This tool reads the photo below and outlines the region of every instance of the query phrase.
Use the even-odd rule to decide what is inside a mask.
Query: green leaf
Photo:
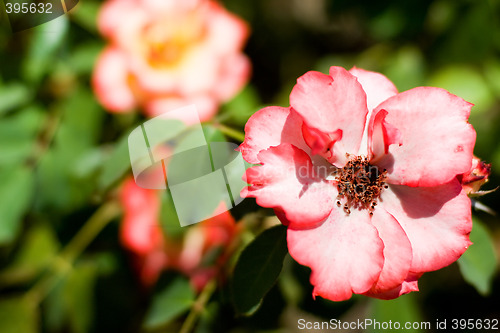
[[[34,267],[42,268],[50,261],[57,252],[59,247],[58,241],[53,229],[46,224],[37,224],[29,230],[23,242],[24,245],[16,256],[13,263],[20,266],[28,265]]]
[[[53,230],[47,224],[41,223],[29,229],[22,241],[23,245],[16,254],[11,264],[0,273],[0,284],[4,285],[8,285],[25,283],[35,277],[52,259],[57,252],[59,245]]]
[[[18,234],[21,227],[22,217],[28,208],[32,197],[34,184],[34,178],[32,172],[28,167],[18,167],[0,170],[0,184],[3,184],[0,188],[0,215],[2,219],[0,225],[0,245],[8,244],[14,240]]]
[[[406,322],[414,323],[422,321],[422,316],[416,300],[417,294],[407,294],[393,300],[382,300],[376,299],[372,300],[372,314],[367,318],[373,318],[373,321],[380,323],[392,321],[394,328],[394,323],[398,322],[403,329]],[[367,326],[366,328],[368,332],[380,332],[380,329],[373,325]],[[405,329],[404,332],[421,332],[425,331],[423,327],[420,329]]]
[[[194,332],[197,333],[210,333],[214,332],[214,327],[217,323],[217,315],[219,311],[219,303],[213,302],[207,305],[203,310],[200,316],[200,318]]]
[[[91,32],[97,33],[97,19],[99,11],[101,7],[101,3],[92,1],[80,1],[78,7],[71,11],[71,15],[70,16],[72,20],[73,20],[86,29]]]
[[[93,177],[98,171],[101,167],[106,157],[107,157],[104,150],[98,147],[88,150],[79,157],[74,163],[74,167],[71,171],[72,175],[77,178],[82,179]]]
[[[98,182],[100,190],[104,190],[120,179],[130,168],[130,160],[128,146],[128,134],[121,137],[114,146],[111,150],[103,164],[100,176]]]
[[[226,122],[233,123],[239,125],[244,125],[252,114],[256,112],[260,108],[261,102],[257,92],[252,86],[248,85],[245,89],[241,91],[238,95],[223,106],[221,114],[218,117],[219,121],[226,123]]]
[[[68,63],[71,69],[74,73],[83,74],[90,74],[93,70],[96,60],[99,54],[103,50],[103,46],[102,42],[98,42],[92,41],[77,46],[69,57],[68,59]]]
[[[34,33],[31,39],[27,55],[24,59],[23,66],[23,76],[27,81],[36,83],[39,82],[46,73],[53,68],[54,57],[59,48],[62,46],[69,27],[68,21],[65,14],[64,16],[59,17],[33,29]]]
[[[15,297],[16,298],[0,299],[0,332],[5,333],[38,333],[38,315],[36,305],[27,298]]]
[[[38,106],[31,106],[12,114],[7,117],[4,117],[0,123],[0,140],[15,139],[33,139],[37,134],[41,123],[44,118],[44,112],[42,108]]]
[[[233,303],[238,313],[243,314],[250,314],[257,310],[263,298],[275,283],[281,271],[285,256],[288,252],[287,248],[286,235],[287,228],[280,225],[266,230],[256,237],[242,252],[235,267],[232,281]]]
[[[36,106],[31,106],[27,108],[11,114],[7,117],[4,117],[0,123],[0,166],[11,166],[23,163],[27,160],[34,151],[35,146],[35,142],[43,122],[46,116],[40,108]]]
[[[66,155],[78,155],[85,149],[96,143],[100,134],[102,120],[104,115],[99,105],[91,92],[84,88],[78,88],[69,97],[62,101],[59,107],[63,109],[62,121],[54,139],[55,145],[64,150]]]
[[[470,235],[470,239],[473,243],[461,257],[458,261],[459,268],[465,280],[470,284],[475,287],[480,294],[485,295],[489,294],[491,291],[492,281],[497,268],[497,260],[492,239],[487,229],[480,220],[474,217],[473,220],[473,227]]]
[[[164,325],[166,324],[188,310],[193,304],[195,300],[195,294],[188,281],[184,278],[179,277],[170,284],[164,289],[154,296],[151,306],[146,314],[145,320],[143,324],[144,328],[153,328]]]
[[[78,168],[77,164],[84,155],[95,146],[99,138],[103,114],[92,94],[84,88],[75,90],[57,105],[56,109],[61,110],[60,123],[54,137],[52,146],[43,156],[37,169],[39,185],[39,194],[36,201],[36,208],[49,207],[56,209],[60,212],[69,211],[85,202],[95,190],[97,182],[94,178],[80,179],[76,175]]]
[[[64,286],[64,296],[65,306],[68,313],[71,332],[80,333],[89,332],[93,317],[93,304],[94,286],[97,276],[97,266],[92,263],[87,262],[76,266],[74,270],[72,270]]]
[[[0,86],[0,115],[15,108],[23,105],[30,100],[31,96],[31,92],[27,87],[20,83],[14,83],[4,86]]]
[[[44,320],[44,324],[49,332],[62,332],[65,325],[68,314],[68,310],[65,303],[64,292],[64,287],[67,280],[67,276],[63,276],[55,283],[52,289],[44,301],[43,310]]]
[[[37,176],[37,195],[35,198],[35,208],[40,209],[49,207],[53,209],[64,208],[64,212],[74,207],[74,200],[71,195],[71,187],[67,175],[67,168],[71,161],[70,159],[71,155],[67,156],[58,149],[54,147],[43,155],[36,170]]]
[[[101,267],[102,255],[98,255],[97,257],[93,256],[92,261],[88,260],[84,260],[77,263],[67,274],[63,274],[60,278],[54,285],[44,302],[44,324],[50,332],[70,331],[76,333],[92,331],[92,325],[94,317],[95,295],[95,286],[99,273],[101,273]]]
[[[304,295],[303,285],[298,281],[296,276],[293,271],[293,266],[294,260],[289,256],[285,258],[283,268],[278,283],[281,291],[284,297],[288,304],[294,305],[298,305],[303,299],[305,294]]]

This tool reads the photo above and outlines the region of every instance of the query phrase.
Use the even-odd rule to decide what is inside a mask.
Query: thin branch
[[[230,137],[241,142],[243,142],[245,138],[245,134],[242,132],[238,130],[229,127],[220,123],[213,123],[213,126],[229,137]]]
[[[121,209],[118,203],[113,200],[104,204],[94,213],[80,230],[50,263],[46,274],[27,292],[26,297],[30,298],[37,303],[41,302],[57,284],[59,280],[67,274],[71,270],[74,261],[106,226],[110,222],[120,213]]]
[[[216,284],[215,279],[211,279],[206,285],[202,291],[193,305],[190,312],[187,317],[182,326],[179,333],[191,333],[198,319],[202,313],[216,288]]]

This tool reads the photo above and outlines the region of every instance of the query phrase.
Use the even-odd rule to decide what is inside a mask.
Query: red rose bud
[[[474,156],[473,157],[471,169],[467,172],[458,176],[458,179],[461,183],[463,188],[469,196],[475,196],[482,195],[492,192],[490,191],[479,191],[480,187],[488,181],[489,176],[491,172],[491,164],[488,164],[478,158],[479,157]]]

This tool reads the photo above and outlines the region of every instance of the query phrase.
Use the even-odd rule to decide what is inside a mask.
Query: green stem
[[[62,258],[58,256],[54,258],[45,275],[36,283],[31,288],[25,295],[33,304],[40,304],[50,292],[59,282],[71,269],[71,264]]]
[[[89,219],[76,235],[72,239],[51,262],[46,273],[28,292],[26,296],[35,302],[40,303],[66,274],[71,270],[74,261],[106,226],[110,222],[119,214],[121,210],[119,204],[114,201],[110,201],[101,206]]]
[[[30,157],[27,161],[34,167],[36,167],[48,149],[49,149],[53,139],[55,137],[61,118],[61,110],[58,108],[50,111],[47,119],[44,125],[38,135],[38,137],[34,145],[33,150]]]
[[[83,251],[97,235],[101,232],[103,228],[121,212],[121,208],[118,202],[114,201],[110,201],[101,206],[90,218],[80,230],[61,252],[60,256],[64,258],[66,261],[71,262],[83,252]]]
[[[216,288],[216,283],[214,279],[211,279],[207,284],[202,291],[193,305],[190,311],[179,332],[180,333],[191,333],[199,317],[202,313]]]
[[[224,134],[228,136],[241,142],[243,142],[245,138],[245,134],[242,132],[238,130],[231,128],[220,123],[213,123],[214,127],[221,131]]]

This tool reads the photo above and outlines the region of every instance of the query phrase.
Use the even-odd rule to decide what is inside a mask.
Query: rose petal
[[[206,4],[209,8],[207,15],[207,35],[207,41],[213,49],[220,53],[227,54],[233,52],[238,52],[243,46],[249,34],[249,27],[247,23],[235,15],[227,11],[217,2],[210,1]]]
[[[136,105],[136,99],[129,84],[129,69],[126,55],[117,49],[107,48],[98,58],[92,80],[95,92],[98,99],[107,110],[114,112],[122,112],[132,110]]]
[[[243,158],[249,163],[258,164],[260,162],[257,156],[259,152],[273,146],[277,146],[283,143],[289,143],[307,152],[310,151],[302,136],[302,119],[298,114],[289,108],[271,106],[260,110],[250,117],[245,126],[245,139],[238,149],[242,154]]]
[[[466,172],[471,167],[472,155],[476,134],[471,125],[467,122],[472,104],[440,88],[420,87],[399,94],[390,98],[377,107],[376,112],[381,109],[386,110],[388,114],[385,120],[400,131],[403,144],[401,146],[393,145],[389,147],[389,154],[383,156],[377,165],[389,171],[388,179],[390,183],[414,186],[434,186],[448,182],[458,174]]]
[[[287,142],[276,147],[272,147],[259,153],[257,157],[263,166],[254,166],[246,171],[246,180],[252,186],[242,189],[241,197],[255,197],[259,205],[264,207],[275,208],[284,213],[287,221],[292,226],[298,228],[311,227],[315,226],[327,217],[332,209],[334,201],[337,195],[337,190],[335,186],[317,176],[316,171],[308,154]]]
[[[139,273],[140,278],[143,284],[147,286],[153,286],[157,281],[161,273],[165,266],[168,262],[168,257],[161,248],[160,248],[141,256],[135,258],[135,263],[138,267]]]
[[[334,158],[337,166],[343,166],[347,160],[345,153],[357,154],[365,125],[367,111],[366,95],[357,79],[343,68],[339,67],[330,67],[330,75],[312,71],[299,78],[290,95],[290,106],[300,114],[308,126],[326,133],[333,133],[340,129],[344,134],[342,138],[334,144],[338,153]]]
[[[397,95],[398,91],[394,84],[386,77],[379,73],[365,70],[358,68],[354,67],[348,72],[355,76],[366,94],[367,102],[367,106],[370,113],[373,110],[381,103],[390,97]]]
[[[389,146],[392,144],[402,145],[402,139],[400,131],[389,123],[385,121],[387,115],[387,111],[382,109],[373,114],[369,122],[368,131],[368,150],[370,158],[370,163],[376,164],[377,160],[389,152]]]
[[[307,144],[311,149],[311,155],[315,155],[318,154],[327,160],[335,163],[337,153],[338,154],[342,152],[336,152],[336,148],[335,143],[341,139],[344,133],[340,129],[332,133],[328,134],[320,131],[313,128],[309,128],[307,125],[303,124],[302,129],[302,135],[304,139]]]
[[[469,235],[472,227],[470,199],[466,195],[458,181],[454,179],[449,183],[434,187],[423,187],[415,188],[404,186],[390,185],[390,189],[384,191],[381,196],[382,201],[377,208],[382,207],[394,216],[404,230],[412,246],[413,256],[410,271],[418,273],[437,270],[454,262],[463,254],[470,244]]]
[[[422,274],[418,274],[410,273],[409,275],[402,284],[390,290],[383,292],[375,293],[369,292],[364,294],[364,295],[380,299],[387,300],[398,298],[400,296],[415,291],[419,291],[418,284],[418,280]]]
[[[287,237],[289,253],[298,263],[310,267],[312,271],[310,280],[314,287],[313,296],[317,295],[335,301],[340,301],[349,299],[353,293],[363,293],[368,291],[377,280],[381,271],[384,262],[382,241],[378,236],[376,228],[371,224],[368,211],[353,209],[350,215],[346,215],[341,209],[334,208],[328,219],[322,225],[312,229],[302,230],[295,230],[289,227]]]
[[[220,246],[227,246],[235,237],[241,229],[241,225],[236,223],[235,219],[233,217],[229,212],[227,205],[222,201],[217,208],[214,214],[218,214],[210,218],[199,223],[199,226],[203,231],[206,242],[206,246],[209,248]]]
[[[182,121],[187,125],[193,125],[199,123],[199,120],[203,122],[211,119],[217,113],[217,105],[213,99],[208,96],[202,95],[197,95],[195,96],[187,96],[189,97],[178,96],[162,97],[149,100],[145,106],[145,113],[150,117],[154,117],[172,110],[179,109],[193,104],[196,106],[197,112],[199,117],[192,117],[192,115],[188,113],[183,118],[175,118]],[[164,117],[170,117],[167,113]]]
[[[366,119],[371,119],[372,112],[378,105],[390,97],[395,95],[398,93],[397,89],[391,81],[382,74],[354,67],[348,71],[357,78],[367,96],[367,101],[368,113]],[[368,148],[368,127],[369,123],[367,120],[365,127],[361,144],[360,146],[359,155],[368,155],[367,146]]]
[[[378,280],[374,286],[370,289],[369,294],[376,294],[388,291],[401,285],[407,278],[412,260],[412,251],[410,241],[396,219],[379,206],[374,211],[372,219],[372,223],[376,228],[380,237],[384,244],[384,248],[383,252],[384,258],[384,264]]]
[[[241,54],[233,54],[235,55],[227,56],[221,65],[219,72],[219,78],[217,84],[212,87],[215,96],[222,101],[227,101],[237,94],[247,82],[251,72],[251,64],[249,58]]]
[[[121,241],[127,248],[138,254],[145,255],[158,248],[162,244],[163,240],[161,228],[158,222],[160,210],[160,199],[157,191],[144,189],[137,186],[133,179],[127,179],[123,186],[120,199],[124,208],[124,213],[123,222],[121,228]]]
[[[141,5],[146,8],[149,12],[153,14],[158,12],[177,13],[184,11],[192,10],[201,4],[203,0],[185,0],[181,2],[177,0],[141,0]],[[125,0],[121,0],[122,2]]]
[[[181,64],[173,71],[179,71],[172,76],[178,86],[173,89],[179,89],[180,92],[187,95],[211,91],[218,82],[220,78],[220,73],[223,63],[221,56],[209,48],[200,46],[201,47],[193,47],[193,49],[185,54]],[[166,75],[173,75],[170,73],[166,73]]]
[[[146,8],[142,7],[140,3],[133,1],[113,0],[104,2],[97,18],[97,25],[99,30],[103,36],[109,39],[116,45],[123,49],[134,50],[140,42],[139,34],[144,26],[152,19],[149,16]]]
[[[183,271],[189,271],[195,268],[200,265],[202,259],[203,253],[206,243],[206,238],[202,228],[189,228],[186,233],[183,240],[183,247],[181,252],[179,256],[179,262],[178,260],[179,268]]]

